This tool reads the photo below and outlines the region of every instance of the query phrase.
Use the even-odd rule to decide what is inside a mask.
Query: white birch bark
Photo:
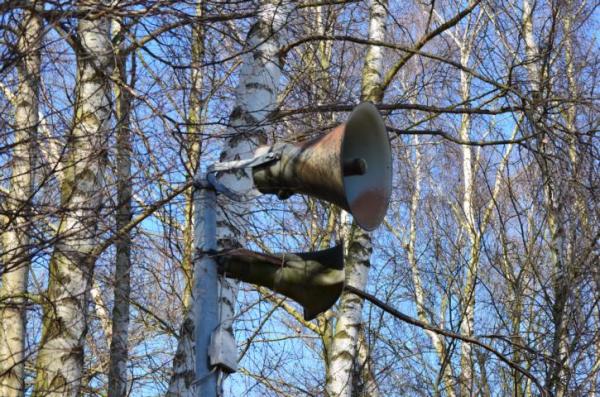
[[[234,107],[230,117],[226,141],[220,156],[220,162],[251,157],[256,147],[266,143],[268,126],[266,123],[268,115],[275,109],[280,73],[278,62],[278,33],[285,22],[285,9],[281,1],[275,0],[264,1],[259,5],[257,20],[248,33],[246,44],[247,52],[242,55],[242,62]],[[233,202],[221,196],[217,212],[217,237],[220,250],[242,246],[244,242],[243,233],[244,227],[243,220],[249,209],[247,204]],[[172,387],[167,395],[194,396],[194,389],[190,381],[194,379],[193,342],[195,322],[191,315],[184,323],[184,329],[179,337],[184,339],[182,347],[177,351],[175,367],[188,367],[186,380],[171,382]],[[233,334],[232,325],[238,285],[232,280],[220,277],[219,284],[219,306],[220,326]],[[247,170],[217,174],[217,182],[237,191],[249,190],[252,186],[252,178]]]
[[[341,297],[333,339],[331,344],[328,371],[326,381],[326,394],[331,397],[350,397],[353,392],[353,369],[356,362],[358,351],[357,346],[360,327],[362,326],[362,312],[363,300],[357,295],[344,291]],[[370,235],[357,227],[351,227],[344,237],[347,244],[345,263],[347,284],[362,290],[366,288],[372,248]],[[383,96],[382,88],[383,76],[383,47],[373,46],[368,47],[363,71],[362,84],[362,99],[367,101],[380,102]],[[372,0],[370,6],[369,39],[376,41],[383,41],[385,37],[387,12],[387,1]]]
[[[90,295],[91,299],[94,304],[94,311],[100,322],[102,330],[106,339],[106,347],[109,347],[112,336],[112,327],[110,315],[109,311],[107,310],[107,306],[102,296],[101,288],[99,284],[95,283],[90,290]]]
[[[266,142],[270,126],[267,121],[268,117],[276,108],[278,88],[281,73],[278,61],[279,41],[279,32],[285,22],[287,9],[281,0],[263,0],[259,6],[257,22],[250,29],[247,39],[247,46],[251,51],[243,55],[238,86],[236,92],[236,102],[229,120],[228,137],[220,156],[221,162],[250,157],[258,146]],[[244,221],[250,211],[250,206],[246,203],[239,203],[224,199],[223,204],[217,207],[217,235],[219,250],[234,248],[245,243],[243,235]],[[232,279],[220,278],[220,316],[221,326],[231,332],[237,291],[237,285]],[[237,191],[244,191],[251,188],[253,184],[249,169],[235,172],[227,172],[217,176],[218,182]]]
[[[130,233],[126,233],[115,242],[116,256],[116,263],[114,277],[114,301],[112,313],[112,324],[108,381],[108,397],[119,397],[126,396],[128,376],[127,371],[129,328],[130,296],[131,288],[130,280],[131,262],[131,238]],[[130,127],[130,115],[131,99],[127,92],[121,85],[127,85],[126,60],[127,55],[122,52],[123,32],[121,20],[115,19],[112,24],[112,34],[115,45],[115,57],[116,63],[114,76],[117,82],[114,86],[116,111],[116,164],[117,204],[115,226],[117,231],[126,226],[132,218],[131,201],[132,194],[131,181],[131,163],[132,149]]]
[[[13,150],[12,176],[6,203],[9,214],[2,237],[2,252],[0,260],[2,264],[2,283],[0,287],[0,396],[11,397],[19,397],[24,395],[25,385],[24,369],[26,357],[26,297],[30,259],[29,217],[31,201],[34,190],[34,179],[33,175],[36,165],[35,144],[39,120],[38,113],[38,101],[40,74],[40,55],[39,48],[41,43],[42,25],[41,18],[29,11],[24,10],[17,47],[19,61],[17,65],[18,85],[14,99],[15,125],[15,142],[18,143]]]
[[[81,18],[78,27],[78,36],[82,48],[75,51],[78,58],[78,72],[76,86],[76,102],[68,158],[65,167],[61,188],[61,205],[64,210],[58,229],[59,239],[52,254],[47,296],[48,302],[44,307],[43,327],[36,367],[37,373],[33,395],[46,397],[61,396],[77,396],[80,391],[83,373],[83,347],[87,326],[87,305],[94,263],[94,259],[90,254],[97,241],[97,228],[102,196],[104,156],[111,112],[111,91],[108,76],[112,68],[112,52],[107,19],[101,15],[89,19]],[[82,11],[87,11],[87,7],[81,6]]]
[[[463,292],[462,320],[460,324],[460,333],[469,337],[473,334],[475,305],[475,291],[479,258],[479,232],[475,221],[473,203],[474,186],[473,169],[474,163],[471,145],[461,145],[463,190],[462,207],[464,218],[463,226],[469,238],[469,252]],[[461,346],[461,366],[460,383],[461,395],[470,395],[473,391],[473,360],[471,344],[463,342]],[[466,101],[470,96],[471,76],[461,69],[460,76],[461,100]],[[470,139],[469,135],[471,119],[470,114],[463,114],[459,134],[461,140],[466,141]],[[461,64],[468,67],[471,49],[470,43],[464,42],[461,47]]]
[[[355,383],[353,393],[355,396],[376,397],[380,396],[379,385],[375,376],[375,370],[373,366],[373,362],[364,331],[364,329],[361,329],[358,336],[357,356],[356,365],[354,376]]]

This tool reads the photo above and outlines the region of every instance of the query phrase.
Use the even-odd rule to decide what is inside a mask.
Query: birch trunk
[[[114,289],[114,302],[112,314],[112,325],[108,382],[108,397],[123,397],[127,395],[127,379],[128,341],[130,302],[131,240],[130,233],[126,233],[115,242],[116,254],[116,259]],[[117,124],[116,129],[116,143],[117,147],[116,160],[117,205],[115,226],[117,231],[125,227],[130,221],[132,217],[131,202],[132,193],[131,182],[131,160],[132,152],[130,126],[130,116],[131,98],[122,86],[127,84],[126,71],[126,54],[122,53],[123,29],[121,21],[113,19],[113,32],[116,62],[114,75],[117,82],[115,86],[115,99]]]
[[[112,52],[109,34],[108,20],[102,16],[95,16],[91,19],[80,19],[77,31],[82,48],[76,50],[78,69],[76,88],[76,101],[68,157],[61,187],[61,206],[64,210],[58,229],[59,240],[51,257],[47,296],[48,302],[44,307],[42,334],[37,361],[37,373],[33,396],[79,396],[83,375],[83,347],[87,326],[87,305],[94,264],[94,259],[90,254],[97,241],[97,231],[102,195],[104,161],[111,109],[111,89],[107,75],[112,68]],[[87,7],[81,11],[90,11]]]
[[[356,363],[358,352],[357,348],[359,332],[362,325],[362,314],[363,300],[357,295],[344,291],[341,296],[335,329],[330,351],[329,365],[326,382],[326,394],[331,397],[349,397],[353,395],[353,369]],[[370,234],[354,226],[343,236],[347,244],[345,261],[346,273],[346,284],[364,290],[367,284],[372,246]],[[381,102],[383,95],[382,83],[383,79],[383,47],[373,45],[368,47],[363,71],[361,96],[364,101]],[[375,41],[383,41],[385,37],[387,10],[387,1],[373,0],[370,4],[369,39]]]
[[[14,103],[15,107],[15,142],[19,143],[13,149],[13,160],[9,194],[5,201],[10,214],[2,237],[3,251],[0,260],[3,266],[2,281],[0,288],[0,396],[13,397],[23,396],[25,388],[24,367],[26,356],[25,352],[26,324],[26,297],[30,259],[29,217],[31,201],[34,190],[34,171],[36,166],[35,145],[39,120],[38,113],[38,100],[40,76],[40,49],[42,29],[41,18],[29,11],[24,11],[17,48],[19,62],[17,66],[18,76],[18,85]]]
[[[462,335],[469,336],[473,335],[475,304],[475,291],[479,258],[479,232],[475,221],[473,205],[474,182],[473,173],[473,153],[470,145],[462,145],[462,166],[463,194],[462,207],[464,218],[463,226],[469,238],[469,252],[463,292],[462,320],[460,324],[460,331]],[[473,361],[471,344],[465,342],[461,343],[461,361],[460,389],[461,396],[471,395],[473,391]],[[470,96],[470,88],[471,76],[462,70],[460,76],[460,83],[462,100],[467,101]],[[461,140],[468,141],[470,128],[471,118],[470,114],[463,114],[459,134]],[[461,47],[461,65],[468,66],[471,51],[470,44],[463,43]]]
[[[195,314],[192,290],[193,282],[193,261],[194,249],[193,244],[194,240],[193,236],[194,224],[193,216],[194,212],[193,192],[190,188],[185,194],[186,204],[186,223],[184,227],[182,269],[184,274],[185,282],[183,301],[184,319],[180,331],[177,349],[173,364],[173,373],[170,379],[167,396],[192,396],[194,391],[191,385],[195,378]],[[201,128],[200,127],[202,107],[202,87],[203,77],[201,65],[203,61],[204,51],[204,31],[202,23],[196,23],[192,25],[191,48],[191,65],[190,76],[191,84],[190,91],[188,125],[188,136],[192,140],[188,150],[189,156],[188,170],[193,176],[199,165],[201,144],[200,137]],[[201,18],[203,14],[204,1],[200,0],[196,5],[196,17]]]
[[[567,135],[566,139],[569,149],[570,170],[569,181],[575,181],[581,180],[582,172],[581,150],[578,141],[578,132],[577,120],[578,112],[577,105],[580,98],[578,84],[576,75],[574,37],[573,26],[576,18],[578,3],[573,1],[566,1],[565,6],[566,11],[563,20],[563,31],[565,43],[565,59],[566,65],[568,94],[571,101],[567,109],[566,119]],[[576,278],[575,274],[578,273],[576,261],[577,242],[580,232],[580,227],[584,235],[593,235],[594,232],[590,222],[590,212],[585,202],[586,195],[581,189],[579,184],[570,183],[569,188],[574,196],[576,212],[575,219],[571,219],[568,234],[569,240],[566,251],[566,258],[571,263],[565,265],[568,278],[565,282],[565,288],[571,288],[571,280]],[[575,351],[575,343],[570,345],[568,341],[568,333],[566,329],[569,325],[565,323],[560,343],[561,354],[564,360],[562,372],[570,376],[567,371],[570,366],[567,361],[571,350]],[[564,385],[560,385],[561,389],[557,390],[559,395],[567,393],[568,377]],[[563,375],[559,372],[556,378],[561,379]],[[596,347],[600,346],[600,339],[597,339]],[[596,348],[597,355],[600,349]]]
[[[236,101],[229,119],[228,136],[220,155],[220,161],[229,161],[251,157],[258,146],[266,143],[269,130],[268,117],[276,108],[278,88],[281,72],[278,59],[279,47],[279,31],[285,24],[287,10],[282,4],[281,0],[264,0],[259,4],[257,21],[250,29],[246,40],[248,52],[243,54],[238,86],[236,90]],[[251,210],[250,204],[242,202],[233,202],[221,195],[221,203],[217,208],[217,238],[219,250],[230,249],[245,245],[244,231],[246,228],[244,222]],[[223,277],[219,277],[219,288],[220,296],[219,306],[220,326],[233,334],[232,325],[237,292],[237,282]],[[253,182],[249,169],[233,171],[216,175],[219,183],[237,191],[245,191],[252,188]]]
[[[279,48],[277,36],[285,21],[282,8],[279,1],[274,0],[261,2],[256,23],[251,28],[246,39],[246,51],[243,55],[235,104],[229,120],[228,137],[220,156],[220,162],[251,157],[258,145],[266,143],[267,131],[266,118],[275,109],[280,72],[277,57]],[[194,378],[194,336],[195,322],[193,318],[194,309],[189,309],[190,315],[185,322],[174,364],[175,368],[190,368],[184,372],[173,374],[181,379],[171,383],[168,395],[194,396],[194,388],[191,383]],[[243,246],[243,217],[248,213],[248,206],[243,203],[234,203],[221,196],[221,202],[217,209],[217,236],[219,250]],[[219,278],[219,312],[221,327],[233,333],[232,325],[238,285],[232,280]],[[224,173],[217,175],[217,181],[233,190],[240,191],[251,188],[253,183],[247,170],[240,170],[233,173]]]
[[[525,41],[525,48],[527,59],[526,63],[532,92],[533,109],[530,109],[528,116],[532,127],[538,136],[538,149],[541,154],[538,159],[543,180],[544,205],[547,213],[549,255],[553,277],[552,283],[554,295],[554,300],[552,304],[552,318],[553,326],[552,355],[554,359],[551,363],[546,378],[546,387],[555,393],[556,397],[561,397],[565,395],[566,387],[564,382],[568,347],[565,313],[569,286],[569,273],[565,262],[564,243],[564,226],[559,209],[560,205],[560,200],[555,172],[561,172],[553,168],[545,154],[552,154],[554,150],[542,123],[543,109],[539,108],[543,95],[544,83],[547,77],[546,69],[538,66],[538,62],[543,62],[542,57],[534,37],[534,4],[529,0],[523,0],[522,28]],[[567,59],[573,54],[567,53]]]
[[[356,365],[353,377],[355,382],[353,386],[353,396],[376,397],[380,396],[379,387],[375,375],[375,371],[373,367],[373,361],[370,353],[368,341],[367,340],[363,329],[361,329],[359,333],[358,339],[357,356]]]
[[[306,69],[311,85],[310,92],[314,94],[314,102],[318,105],[326,103],[331,91],[332,84],[330,68],[331,64],[332,48],[333,41],[318,41],[310,45],[310,50],[304,52],[302,67]],[[307,197],[309,213],[313,213],[309,235],[310,246],[316,246],[322,250],[330,247],[331,238],[336,229],[339,216],[339,209],[333,205],[329,205],[327,211],[327,226],[324,230],[319,223],[320,216],[315,212],[318,200]],[[309,35],[317,31],[321,36],[334,35],[335,23],[331,23],[337,18],[337,13],[331,6],[322,5],[317,7],[305,8],[306,18],[314,23],[306,25],[304,34]],[[325,375],[329,370],[329,358],[334,329],[334,314],[332,309],[317,317],[317,325],[314,329],[321,339],[321,354],[325,369]],[[331,124],[335,121],[332,115],[316,113],[316,125],[319,126]],[[313,329],[312,324],[303,320],[302,316],[298,314],[295,318],[305,326]]]

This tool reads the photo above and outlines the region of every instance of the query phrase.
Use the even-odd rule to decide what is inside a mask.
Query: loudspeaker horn
[[[328,309],[337,301],[343,289],[345,277],[343,255],[343,245],[341,244],[329,249],[307,253],[290,253],[269,255],[244,249],[237,249],[220,253],[217,257],[219,273],[242,281],[263,286],[282,294],[294,300],[303,306],[305,320],[309,321]]]
[[[261,193],[275,194],[282,200],[296,193],[304,194],[333,203],[351,213],[359,226],[366,230],[373,230],[382,222],[388,207],[391,194],[392,178],[392,164],[390,144],[383,119],[373,104],[363,103],[355,107],[346,123],[340,125],[326,134],[308,142],[293,144],[289,143],[277,144],[268,149],[274,160],[254,167],[252,171],[255,186]]]

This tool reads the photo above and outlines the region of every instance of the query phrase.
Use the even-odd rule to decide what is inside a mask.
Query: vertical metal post
[[[216,191],[203,175],[198,181],[194,195],[195,213],[194,218],[194,245],[196,249],[194,262],[195,270],[194,294],[195,306],[195,348],[196,390],[197,396],[206,397],[216,397],[217,393],[219,368],[211,368],[209,354],[210,341],[212,332],[217,328],[219,322],[218,313],[218,282],[217,265],[213,256],[217,249],[216,232]]]

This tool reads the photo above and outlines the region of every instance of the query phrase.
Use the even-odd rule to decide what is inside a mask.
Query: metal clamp
[[[261,146],[254,153],[253,157],[246,159],[214,163],[208,167],[207,174],[219,172],[229,171],[237,169],[249,168],[261,165],[281,159],[281,154],[272,151],[273,147]]]
[[[215,174],[219,172],[226,172],[235,170],[255,167],[277,161],[281,158],[281,154],[273,150],[274,146],[260,146],[254,153],[253,157],[246,159],[214,163],[208,167],[205,178],[201,179],[196,179],[194,186],[199,189],[214,189],[216,192],[224,195],[233,201],[242,202],[251,200],[261,195],[259,191],[255,189],[251,189],[245,192],[236,192],[218,181]]]

